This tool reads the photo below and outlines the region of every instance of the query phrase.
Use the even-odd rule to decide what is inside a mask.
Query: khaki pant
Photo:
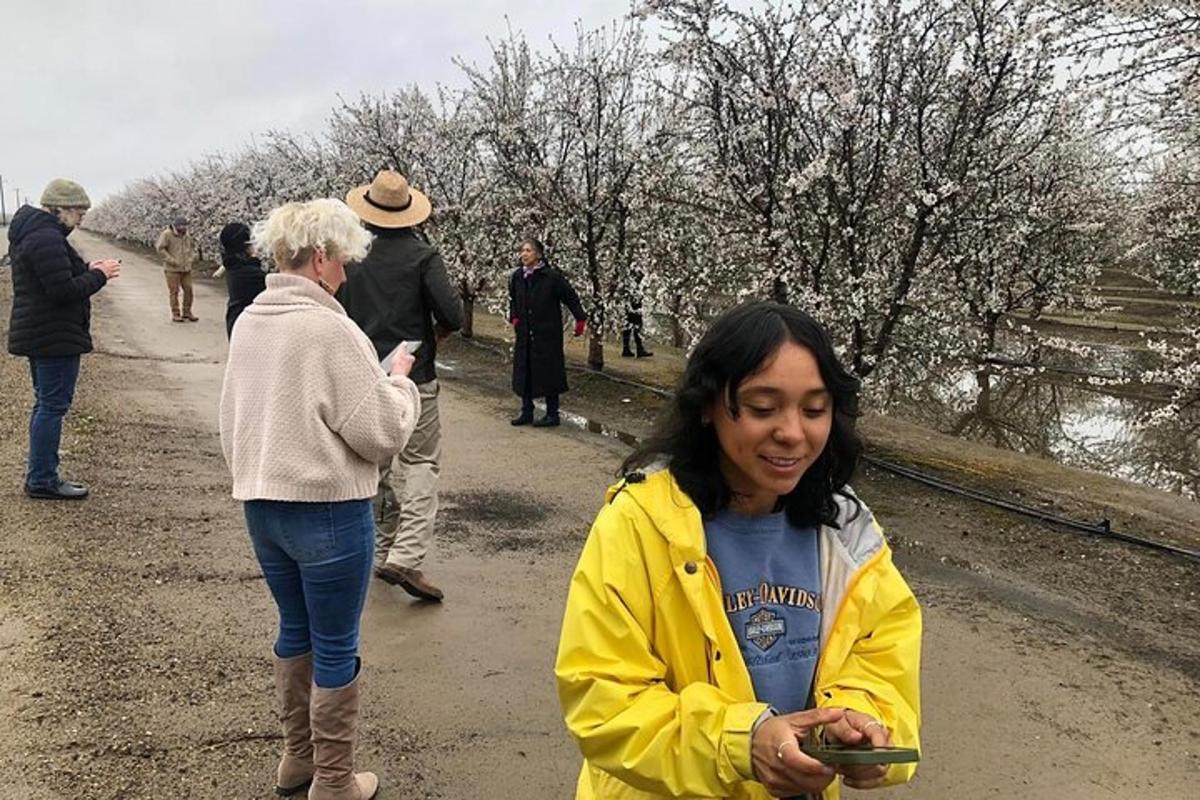
[[[375,558],[376,567],[387,563],[413,569],[420,569],[431,544],[438,505],[437,483],[440,472],[440,425],[437,400],[438,384],[436,380],[418,385],[421,407],[416,427],[404,450],[391,462],[381,468],[377,505],[376,545]]]
[[[185,272],[165,271],[166,280],[168,288],[170,308],[173,318],[186,317],[191,315],[193,300],[193,281],[191,272]],[[181,288],[183,297],[182,314],[180,308],[179,295]]]

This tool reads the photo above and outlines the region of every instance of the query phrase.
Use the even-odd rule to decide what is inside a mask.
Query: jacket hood
[[[42,209],[29,205],[23,205],[13,216],[9,226],[8,235],[10,246],[14,248],[32,233],[39,230],[53,229],[65,236],[70,232],[68,228],[60,222],[56,216]]]
[[[648,474],[635,473],[609,488],[605,500],[611,504],[621,495],[626,495],[642,509],[665,539],[689,558],[704,558],[706,551],[702,516],[697,506],[678,484],[664,464]],[[838,507],[838,527],[822,526],[823,535],[839,553],[842,559],[852,565],[860,566],[872,558],[884,545],[884,539],[869,509],[860,503],[850,486],[834,497]]]
[[[345,317],[344,307],[314,282],[302,276],[274,273],[265,276],[266,289],[256,296],[253,303],[247,307],[243,313],[259,316],[275,315],[295,312],[329,310]]]

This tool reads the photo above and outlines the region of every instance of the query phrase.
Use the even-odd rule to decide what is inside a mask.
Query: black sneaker
[[[514,426],[523,426],[532,424],[534,421],[533,416],[522,413],[510,421],[510,424]]]
[[[48,487],[33,487],[26,485],[24,489],[26,495],[33,499],[58,500],[79,500],[88,497],[88,490],[86,486],[78,483],[59,480],[55,485]]]
[[[558,415],[553,416],[547,415],[533,422],[532,426],[536,428],[555,427],[560,426],[560,419]]]

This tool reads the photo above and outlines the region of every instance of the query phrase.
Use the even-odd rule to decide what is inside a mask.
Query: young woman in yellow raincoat
[[[672,406],[652,437],[624,463],[624,480],[611,488],[587,540],[570,587],[555,672],[566,723],[586,759],[577,784],[576,800],[625,800],[659,798],[838,798],[840,784],[863,789],[907,781],[915,764],[833,767],[809,757],[800,747],[815,728],[830,742],[918,748],[921,612],[868,508],[848,487],[862,447],[854,431],[859,382],[840,365],[826,331],[809,316],[790,306],[754,301],[718,318],[690,357]]]

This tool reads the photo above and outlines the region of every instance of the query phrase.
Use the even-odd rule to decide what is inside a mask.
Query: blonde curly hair
[[[342,262],[360,261],[367,255],[373,236],[363,228],[357,215],[342,201],[334,199],[317,199],[305,202],[290,202],[271,211],[267,218],[255,223],[252,230],[252,241],[257,251],[269,255],[281,270],[295,270],[304,267],[318,251],[323,251],[327,258]]]

